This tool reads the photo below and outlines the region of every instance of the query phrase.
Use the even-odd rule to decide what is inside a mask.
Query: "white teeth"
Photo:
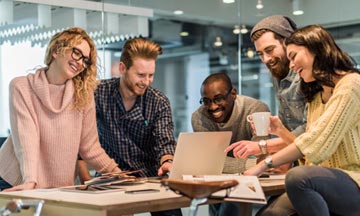
[[[77,71],[77,68],[75,66],[71,65],[69,66],[75,71]]]
[[[216,111],[218,112],[213,112],[212,115],[216,118],[217,118],[221,117],[222,113],[222,111]]]

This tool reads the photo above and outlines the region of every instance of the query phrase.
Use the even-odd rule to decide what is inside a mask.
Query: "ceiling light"
[[[238,25],[235,25],[233,31],[234,34],[240,34],[241,31]]]
[[[236,1],[234,0],[223,0],[223,3],[230,4],[230,3],[234,3]]]
[[[181,31],[180,34],[180,36],[184,37],[189,35],[189,32],[185,31]]]
[[[303,9],[302,11],[303,5],[303,1],[301,0],[292,0],[293,14],[294,15],[303,15],[304,13]]]
[[[181,10],[175,10],[173,13],[176,15],[182,15],[183,13],[183,11]]]
[[[245,34],[248,33],[248,29],[247,29],[246,25],[242,25],[240,31],[241,34]]]
[[[255,53],[253,49],[249,48],[247,51],[247,57],[252,58],[254,57]]]
[[[217,36],[214,43],[214,46],[219,47],[223,45],[222,40],[221,42],[221,37]]]
[[[264,7],[262,1],[263,0],[258,0],[257,3],[256,8],[260,10],[261,9]]]

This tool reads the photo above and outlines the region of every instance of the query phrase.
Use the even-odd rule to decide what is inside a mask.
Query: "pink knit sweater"
[[[66,186],[74,184],[76,163],[78,153],[80,153],[81,157],[99,172],[109,172],[114,170],[117,166],[114,160],[110,159],[100,145],[97,131],[94,100],[88,107],[81,111],[78,111],[73,108],[74,97],[74,88],[72,80],[69,80],[63,85],[58,86],[49,84],[44,70],[40,69],[34,74],[30,74],[25,77],[19,77],[14,79],[10,84],[10,120],[12,133],[0,150],[0,176],[11,184],[16,185],[26,182],[36,182],[36,188],[44,188]]]

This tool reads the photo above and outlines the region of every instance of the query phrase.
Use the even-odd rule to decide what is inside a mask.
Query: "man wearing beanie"
[[[296,25],[289,17],[278,15],[274,15],[263,19],[255,25],[250,34],[251,39],[254,43],[257,53],[262,61],[268,68],[272,77],[273,85],[279,105],[278,115],[285,127],[297,136],[301,134],[305,131],[306,121],[305,99],[300,89],[300,78],[296,72],[289,69],[289,61],[286,56],[286,50],[283,41],[296,29]],[[262,142],[260,147],[260,142],[246,141],[242,141],[232,144],[237,150],[234,154],[236,157],[245,158],[251,155],[258,155],[262,153],[262,149],[265,148],[268,154],[272,154],[286,146],[282,139],[278,138],[274,138]],[[256,215],[274,215],[278,216],[285,215],[291,215],[296,212],[291,212],[287,207],[287,203],[282,202],[282,196],[278,197],[273,197],[269,200],[268,205],[260,210]]]

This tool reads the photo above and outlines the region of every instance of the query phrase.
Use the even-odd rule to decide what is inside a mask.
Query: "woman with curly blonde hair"
[[[98,82],[96,78],[97,72],[96,66],[97,57],[97,53],[94,42],[92,40],[85,31],[79,28],[72,28],[56,34],[55,34],[49,43],[46,51],[44,64],[45,63],[48,67],[54,59],[53,54],[54,52],[58,52],[63,55],[66,50],[71,50],[77,44],[82,40],[86,41],[90,47],[90,53],[89,57],[85,58],[75,49],[75,52],[72,52],[72,55],[78,55],[74,58],[81,58],[84,70],[82,71],[73,78],[75,89],[75,102],[74,106],[79,109],[87,105],[90,101],[96,88]]]
[[[97,85],[96,74],[96,62],[97,54],[95,44],[86,32],[80,28],[70,28],[54,35],[49,42],[45,56],[45,63],[47,67],[38,69],[35,73],[13,79],[10,84],[10,121],[12,133],[5,142],[0,150],[0,190],[10,191],[40,188],[47,188],[74,185],[76,163],[78,154],[100,173],[120,171],[117,165],[105,152],[101,147],[99,142],[96,124],[95,107],[93,95]]]

